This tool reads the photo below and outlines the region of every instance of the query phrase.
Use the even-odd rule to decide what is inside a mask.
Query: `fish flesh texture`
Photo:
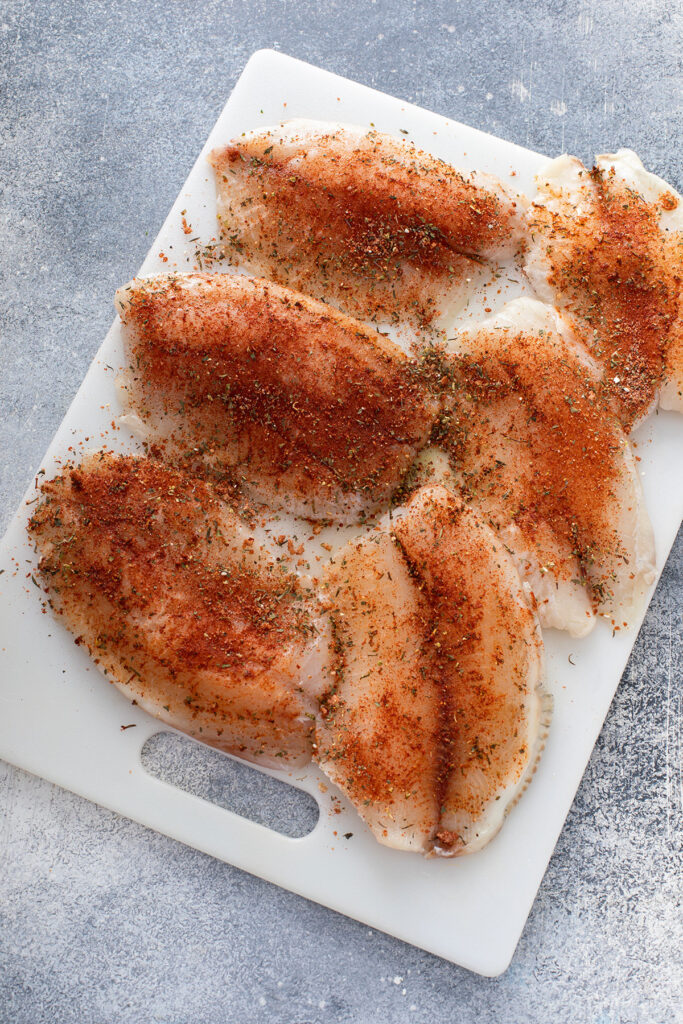
[[[361,540],[351,541],[330,563],[325,578],[335,643],[330,691],[323,697],[316,733],[316,759],[326,773],[350,799],[379,842],[397,849],[452,856],[477,851],[497,833],[507,812],[533,773],[548,726],[548,699],[542,691],[543,651],[537,618],[528,603],[514,563],[493,531],[452,493],[440,486],[418,490],[405,508]]]
[[[431,608],[429,641],[433,648],[441,689],[442,751],[443,763],[439,788],[440,816],[433,847],[435,853],[448,856],[478,851],[497,834],[510,807],[516,802],[536,769],[548,729],[552,702],[543,688],[544,658],[538,619],[530,607],[514,562],[482,518],[442,487],[418,490],[394,525],[394,535]]]
[[[228,274],[169,274],[135,279],[117,291],[116,305],[124,325],[124,340],[128,366],[120,379],[124,404],[136,417],[145,437],[165,443],[167,451],[188,458],[200,457],[218,473],[229,473],[253,497],[275,507],[312,517],[357,521],[389,497],[428,438],[439,413],[439,401],[427,391],[413,362],[392,341],[324,304],[263,280]]]
[[[225,255],[235,264],[326,301],[361,319],[393,324],[405,321],[420,329],[445,329],[478,284],[491,274],[481,262],[509,260],[520,251],[525,234],[524,217],[527,201],[494,177],[480,172],[462,171],[400,139],[371,129],[325,122],[296,120],[243,134],[209,155],[217,180],[219,222]]]
[[[316,735],[316,758],[327,775],[344,791],[379,841],[403,850],[424,851],[431,843],[438,819],[437,777],[439,770],[439,696],[428,644],[428,605],[411,576],[400,550],[387,529],[352,541],[337,554],[325,573],[335,645],[331,662],[334,684],[322,703]]]
[[[94,453],[43,484],[29,530],[41,556],[39,573],[53,609],[113,684],[152,715],[204,742],[251,761],[275,767],[307,763],[310,758],[317,699],[324,687],[329,645],[328,625],[311,590],[256,544],[242,521],[203,483],[150,458]]]
[[[492,525],[515,558],[523,578],[531,584],[543,626],[564,629],[579,637],[594,626],[596,612],[610,616],[620,628],[640,611],[646,591],[654,578],[654,541],[632,450],[620,423],[600,395],[598,367],[575,336],[569,323],[553,309],[528,297],[509,302],[497,315],[455,335],[442,371],[451,379],[452,406],[441,441],[450,458],[450,484]]]
[[[646,170],[634,152],[625,149],[597,157],[596,165],[590,172],[577,159],[564,155],[548,163],[537,175],[538,195],[528,211],[529,240],[524,269],[538,297],[576,316],[577,332],[602,370],[602,385],[627,431],[637,424],[658,402],[663,409],[683,410],[683,199],[666,182]]]

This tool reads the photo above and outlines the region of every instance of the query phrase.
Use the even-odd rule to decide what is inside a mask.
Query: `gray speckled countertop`
[[[271,46],[550,155],[566,149],[589,161],[594,153],[629,144],[655,170],[681,189],[680,149],[683,22],[679,6],[663,0],[629,2],[369,0],[209,0],[183,4],[5,0],[0,11],[0,289],[0,525],[6,525],[112,319],[112,290],[135,272],[248,57],[256,48]],[[493,982],[476,976],[219,863],[0,762],[0,1021],[4,1024],[222,1024],[347,1022],[493,1024],[665,1024],[683,1020],[681,873],[683,822],[681,795],[683,644],[681,640],[683,544],[679,536],[509,971]]]

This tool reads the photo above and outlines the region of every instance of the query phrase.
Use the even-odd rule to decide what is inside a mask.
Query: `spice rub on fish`
[[[641,607],[645,592],[654,578],[654,542],[633,454],[620,423],[601,399],[598,370],[561,316],[554,310],[532,299],[520,298],[506,305],[498,314],[457,335],[443,369],[451,381],[452,411],[441,442],[450,454],[451,484],[498,532],[535,595],[542,624],[582,636],[594,626],[595,612],[611,615],[619,626],[625,625]]]
[[[324,685],[328,648],[327,627],[316,602],[301,582],[257,547],[239,519],[204,484],[151,459],[95,453],[45,483],[28,529],[41,555],[39,574],[55,612],[117,688],[151,714],[207,743],[252,761],[273,766],[303,764],[310,758],[316,698]]]
[[[336,654],[331,661],[334,684],[322,703],[316,733],[316,757],[323,770],[348,797],[381,843],[409,851],[426,851],[432,841],[438,819],[437,775],[439,770],[440,740],[439,694],[428,644],[429,609],[388,529],[348,542],[327,568],[325,575]]]
[[[649,412],[658,399],[662,408],[683,411],[683,200],[663,180],[646,171],[636,154],[628,149],[597,157],[596,165],[590,172],[577,159],[564,155],[552,161],[537,174],[538,197],[528,211],[529,241],[525,270],[538,296],[574,314],[581,338],[603,370],[603,387],[627,431]]]
[[[326,582],[336,645],[335,682],[322,701],[316,733],[316,758],[324,771],[351,800],[380,843],[399,849],[454,856],[479,850],[496,834],[510,805],[517,799],[535,767],[548,723],[548,701],[542,692],[543,654],[537,619],[527,603],[514,563],[491,529],[447,489],[436,487],[419,490],[394,522],[341,550],[327,569]]]
[[[547,735],[551,710],[550,697],[542,690],[545,671],[542,641],[537,617],[531,609],[513,560],[482,518],[441,486],[418,490],[392,528],[413,576],[431,607],[429,641],[433,651],[441,694],[442,763],[439,779],[440,818],[433,846],[434,852],[447,856],[479,850],[498,832],[510,807],[514,804],[534,773]]]
[[[117,292],[116,304],[124,324],[126,353],[130,365],[123,378],[124,399],[153,438],[165,437],[173,450],[201,455],[212,466],[232,472],[249,494],[269,504],[309,516],[354,520],[388,499],[429,434],[438,414],[438,404],[417,378],[416,368],[397,346],[369,328],[312,299],[266,281],[229,274],[190,274],[138,278]]]
[[[527,201],[490,175],[459,170],[399,138],[355,126],[294,119],[278,126],[246,133],[209,155],[218,187],[218,213],[225,253],[233,263],[329,302],[361,319],[393,324],[405,319],[417,327],[445,329],[482,277],[481,260],[509,260],[519,251],[525,231],[524,216]]]

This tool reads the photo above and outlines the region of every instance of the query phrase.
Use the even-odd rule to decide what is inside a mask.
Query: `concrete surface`
[[[112,318],[112,290],[135,272],[248,56],[258,47],[274,47],[551,155],[566,149],[584,158],[626,144],[679,189],[683,23],[680,5],[657,0],[458,2],[383,0],[124,3],[5,2],[0,9],[0,266],[2,329],[0,352],[0,527],[8,521]],[[682,545],[680,535],[509,972],[497,981],[486,981],[194,852],[0,763],[0,1020],[4,1024],[219,1024],[352,1022],[454,1024],[665,1024],[683,1020],[681,881]]]

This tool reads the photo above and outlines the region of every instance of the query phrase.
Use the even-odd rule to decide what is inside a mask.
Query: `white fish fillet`
[[[543,654],[537,619],[529,606],[513,562],[492,531],[445,488],[421,489],[393,521],[361,541],[350,542],[334,559],[325,576],[337,649],[336,682],[325,698],[316,732],[316,757],[324,771],[345,792],[381,843],[399,849],[454,856],[478,850],[496,834],[508,809],[525,786],[536,765],[548,723],[548,703],[542,692]]]
[[[327,775],[344,791],[379,841],[396,849],[425,851],[436,833],[439,813],[436,780],[439,767],[439,695],[427,642],[429,609],[413,580],[399,549],[386,530],[350,543],[338,553],[325,573],[337,652],[335,684],[323,705],[316,732],[316,758]]]
[[[325,300],[361,319],[393,323],[406,319],[419,328],[445,328],[486,273],[482,273],[481,260],[507,260],[518,254],[525,233],[524,217],[527,201],[489,174],[460,171],[403,140],[369,129],[335,123],[293,120],[277,126],[246,133],[210,155],[218,186],[218,214],[227,256],[247,269]]]
[[[151,459],[94,454],[45,483],[29,529],[41,555],[40,574],[54,610],[116,687],[150,713],[202,741],[252,761],[275,767],[304,764],[310,759],[314,716],[325,681],[329,647],[328,625],[315,599],[300,582],[255,545],[241,521],[204,484]]]
[[[642,606],[645,594],[654,577],[654,540],[631,447],[618,421],[598,395],[599,370],[556,310],[526,297],[507,304],[498,314],[457,335],[451,343],[452,409],[449,431],[441,443],[451,448],[451,484],[495,527],[533,589],[543,626],[565,629],[581,637],[593,627],[595,611],[611,616],[620,627],[630,621]]]
[[[416,375],[416,368],[396,345],[373,330],[315,300],[263,280],[228,274],[177,274],[135,279],[117,292],[116,305],[122,319],[129,367],[122,379],[125,406],[139,417],[149,439],[161,440],[175,456],[199,457],[218,474],[227,473],[255,498],[296,514],[356,521],[379,504],[387,502],[418,451],[426,443],[440,408]]]
[[[591,173],[577,159],[564,155],[550,162],[537,175],[538,194],[528,213],[530,241],[524,269],[538,296],[565,309],[577,318],[577,327],[586,346],[603,368],[603,385],[627,430],[645,416],[659,400],[662,408],[683,411],[683,199],[668,184],[644,168],[636,154],[625,149],[598,157]]]
[[[440,797],[441,811],[433,852],[447,856],[478,851],[497,834],[510,807],[516,802],[535,770],[547,733],[551,708],[550,698],[543,692],[544,666],[543,648],[537,616],[531,610],[514,563],[493,532],[479,516],[442,487],[418,490],[394,526],[394,533],[431,607],[432,642],[443,687],[446,716],[444,754],[449,768]]]

